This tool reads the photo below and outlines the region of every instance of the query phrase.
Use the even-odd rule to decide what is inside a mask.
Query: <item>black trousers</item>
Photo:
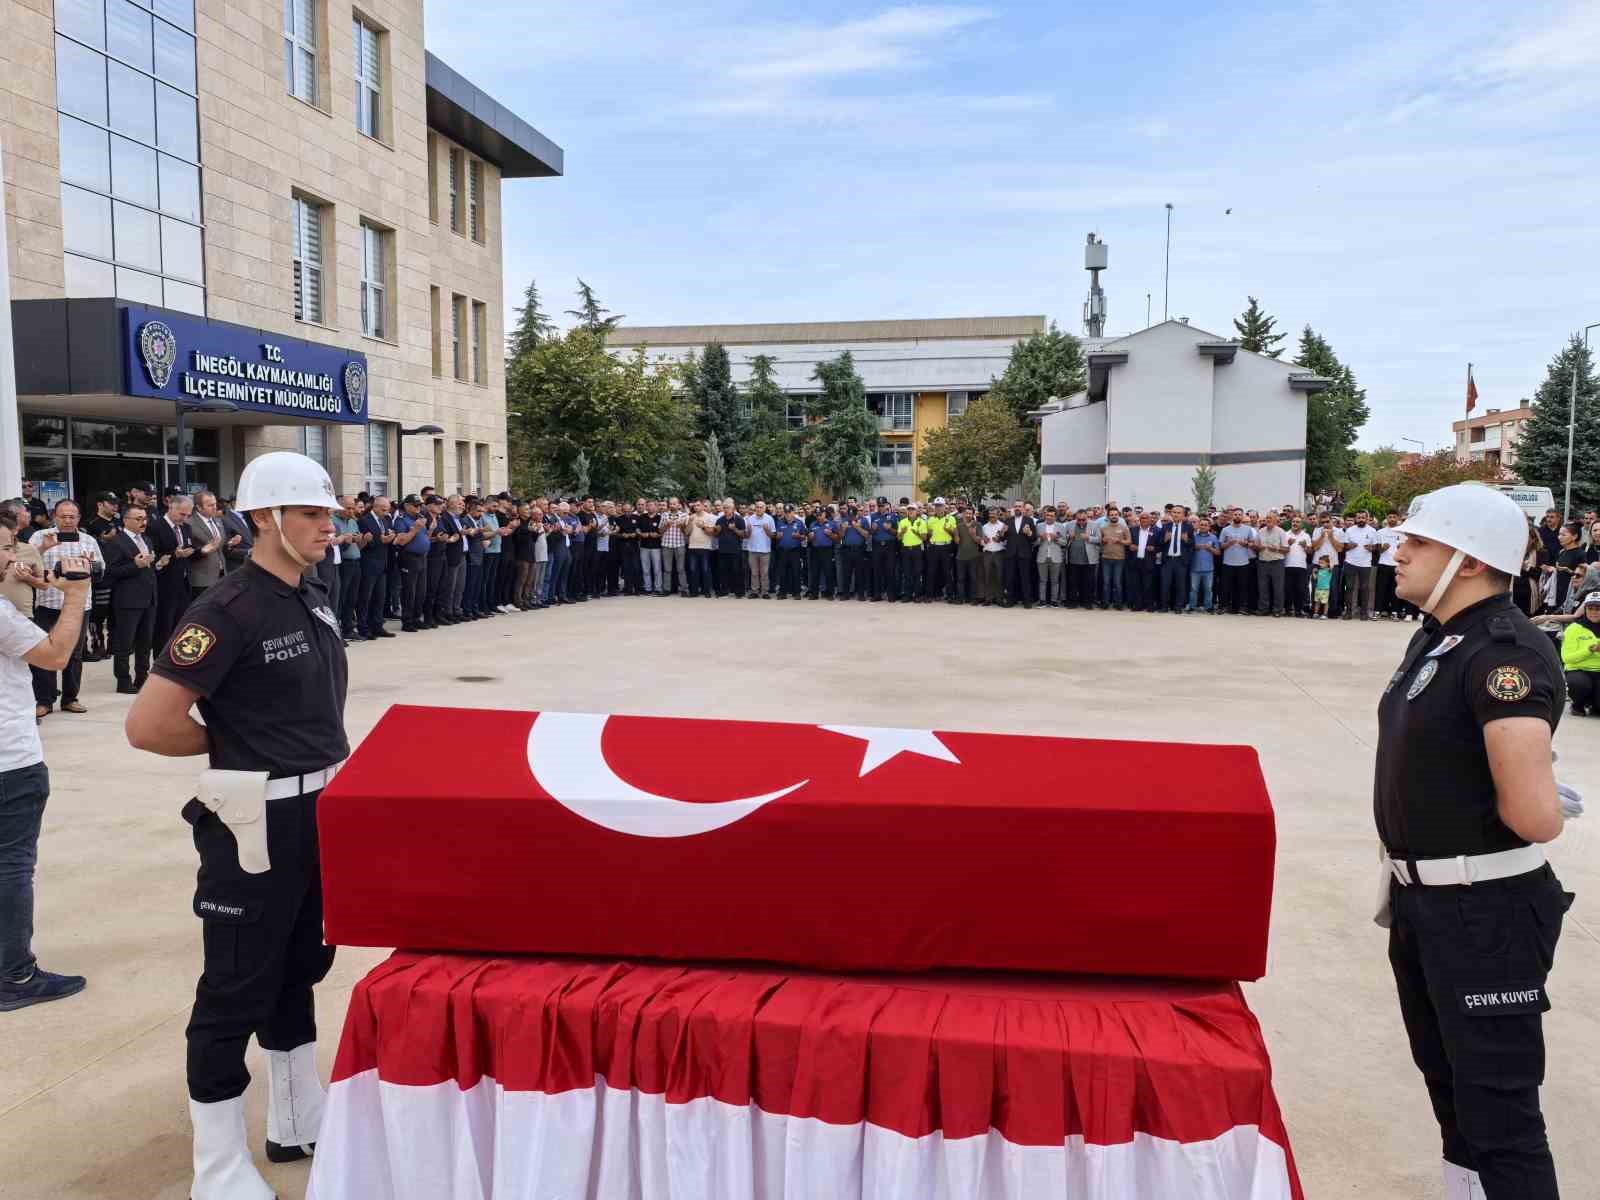
[[[363,556],[363,567],[359,580],[356,608],[356,622],[361,635],[371,637],[383,630],[383,601],[385,589],[385,577],[381,568],[371,569],[365,566],[367,559]]]
[[[923,593],[923,584],[925,564],[925,550],[923,546],[907,546],[902,544],[898,552],[900,572],[899,589],[899,599],[904,600],[913,600],[920,599]]]
[[[73,655],[59,673],[59,689],[57,673],[29,665],[36,704],[53,705],[59,697],[64,704],[78,700],[81,681],[88,620],[90,615],[86,610]],[[33,615],[34,623],[47,633],[54,628],[60,616],[60,610],[36,606]]]
[[[157,613],[152,644],[158,654],[170,639],[191,599],[191,594],[186,576],[180,577],[176,583],[170,583],[163,587],[158,586]],[[178,560],[173,560],[165,571],[179,570]]]
[[[232,1099],[245,1092],[250,1077],[245,1065],[245,1048],[252,1034],[264,1050],[287,1051],[317,1039],[312,988],[325,977],[334,959],[334,949],[323,944],[320,860],[316,820],[317,793],[267,802],[266,819],[271,870],[249,875],[240,868],[234,834],[213,814],[192,799],[184,810],[200,860],[193,910],[203,925],[204,964],[187,1030],[187,1078],[191,1099],[207,1104]]]
[[[142,685],[148,675],[151,661],[156,608],[153,604],[140,608],[123,607],[116,610],[113,631],[112,647],[114,674],[118,684]],[[132,672],[130,675],[130,655],[132,659]]]
[[[871,587],[869,549],[864,545],[845,545],[838,550],[842,563],[842,594],[848,597],[860,596],[865,597]]]
[[[1006,596],[1014,603],[1032,604],[1035,598],[1036,576],[1036,568],[1032,552],[1025,554],[1004,554],[1003,561]]]
[[[933,599],[940,599],[944,598],[950,585],[955,551],[954,545],[928,545],[925,550],[926,576],[926,594]]]
[[[833,578],[833,562],[834,550],[832,546],[823,547],[814,545],[810,547],[808,565],[809,577],[808,581],[810,595],[814,597],[824,594],[832,594]]]
[[[1152,556],[1142,560],[1131,556],[1126,560],[1125,581],[1129,607],[1136,611],[1152,610],[1159,604],[1159,567]]]
[[[743,595],[743,570],[742,555],[740,551],[725,552],[719,548],[715,555],[715,577],[716,592],[717,596]]]
[[[1083,607],[1092,607],[1096,601],[1094,577],[1094,565],[1086,563],[1068,563],[1067,568],[1066,601],[1069,605],[1077,605]]]
[[[1181,556],[1165,558],[1160,568],[1160,594],[1158,607],[1180,613],[1186,606],[1188,594],[1188,573]]]
[[[1400,607],[1395,594],[1396,582],[1396,567],[1379,564],[1375,567],[1376,581],[1375,612],[1389,614],[1397,613]]]
[[[874,595],[885,598],[892,598],[896,593],[896,564],[894,543],[885,541],[873,544],[871,552],[872,586]]]
[[[1285,567],[1285,600],[1288,612],[1298,614],[1309,611],[1308,567]]]
[[[638,594],[642,591],[643,583],[640,546],[635,542],[625,544],[621,554],[620,569],[623,589],[632,594]]]
[[[420,606],[424,620],[436,623],[445,609],[446,601],[443,584],[446,572],[446,555],[442,553],[436,555],[430,552],[426,559],[426,602]]]
[[[359,559],[340,562],[339,567],[339,606],[337,610],[343,631],[347,637],[354,633],[357,625],[357,602],[359,598],[361,579],[361,564]]]
[[[774,550],[772,586],[774,592],[780,596],[793,597],[803,593],[805,584],[803,569],[803,553],[798,547],[780,548]]]
[[[399,551],[390,554],[385,567],[384,585],[381,591],[384,611],[388,616],[399,617],[402,611],[402,589],[399,561]]]
[[[981,570],[981,553],[967,559],[956,558],[955,566],[955,597],[967,603],[974,603],[984,597]]]
[[[1557,1200],[1557,1180],[1537,1095],[1545,1065],[1541,1015],[1551,1007],[1545,989],[1563,919],[1573,897],[1563,891],[1549,866],[1524,875],[1462,887],[1390,886],[1393,909],[1389,956],[1413,1058],[1423,1076],[1441,1132],[1444,1159],[1479,1174],[1488,1200]]]
[[[427,559],[424,555],[407,553],[402,555],[401,561],[402,601],[402,623],[404,628],[413,629],[419,625],[426,613],[428,596],[427,579]]]
[[[1231,613],[1238,614],[1247,604],[1246,579],[1251,569],[1246,565],[1224,565],[1219,568],[1217,576],[1218,594],[1216,607],[1219,612],[1225,609]]]
[[[1569,698],[1574,708],[1581,709],[1593,707],[1600,696],[1600,672],[1579,670],[1565,672],[1564,676]]]

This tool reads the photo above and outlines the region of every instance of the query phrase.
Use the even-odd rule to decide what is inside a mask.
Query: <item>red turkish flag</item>
[[[1469,364],[1466,397],[1466,412],[1470,415],[1477,401],[1478,394],[1473,377],[1471,364]]]
[[[1254,751],[1247,747],[1155,744],[920,730],[550,713],[395,708],[387,713],[319,800],[326,931],[330,943],[491,952],[779,962],[832,970],[920,970],[955,967],[1247,979],[1263,974],[1275,845],[1272,810]],[[417,727],[471,729],[473,746],[426,758],[413,754]]]

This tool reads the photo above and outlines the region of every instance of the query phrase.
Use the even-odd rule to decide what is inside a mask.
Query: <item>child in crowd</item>
[[[1326,619],[1332,580],[1332,569],[1328,566],[1322,565],[1316,568],[1313,595],[1313,619]]]

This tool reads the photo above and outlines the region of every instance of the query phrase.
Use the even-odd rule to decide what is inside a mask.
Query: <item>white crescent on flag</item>
[[[612,770],[603,753],[602,738],[609,715],[542,712],[535,719],[528,739],[528,762],[537,784],[561,805],[586,820],[619,833],[654,838],[685,837],[711,832],[743,819],[770,802],[796,791],[810,780],[803,780],[770,793],[720,802],[697,803],[651,793],[627,783]]]

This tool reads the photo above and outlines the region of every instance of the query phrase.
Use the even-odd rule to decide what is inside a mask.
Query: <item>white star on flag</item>
[[[839,725],[822,725],[821,729],[866,741],[867,745],[858,777],[863,776],[901,753],[915,753],[957,764],[961,761],[943,744],[931,730],[921,730]]]

